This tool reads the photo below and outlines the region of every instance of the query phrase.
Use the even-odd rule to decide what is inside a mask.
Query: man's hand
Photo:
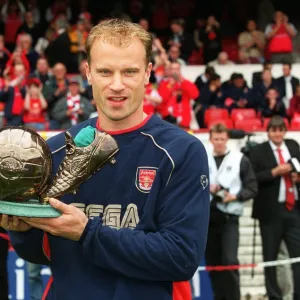
[[[49,233],[53,235],[58,236],[75,241],[79,240],[88,222],[88,218],[86,216],[83,211],[72,205],[68,205],[56,199],[52,198],[49,201],[51,205],[62,213],[61,217],[53,218],[28,218],[22,217],[21,219],[29,225],[33,227],[38,228]]]
[[[19,217],[15,216],[1,215],[0,218],[0,226],[7,230],[12,231],[24,232],[30,230],[32,227],[30,225],[19,219]]]
[[[292,167],[291,164],[287,163],[283,164],[281,164],[276,167],[273,170],[272,168],[272,173],[273,177],[280,176],[284,175],[292,171]]]
[[[291,175],[291,179],[293,183],[298,183],[300,179],[298,173],[296,172],[292,172]]]
[[[211,184],[210,187],[210,193],[212,194],[216,194],[221,188],[218,184]]]
[[[230,194],[229,192],[225,191],[224,194],[225,194],[225,198],[223,199],[223,203],[227,203],[237,200],[237,196],[235,195]]]

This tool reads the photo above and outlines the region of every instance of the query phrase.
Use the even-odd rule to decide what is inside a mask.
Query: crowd
[[[153,71],[150,82],[146,89],[145,108],[146,113],[156,113],[166,120],[188,129],[194,112],[200,128],[210,127],[205,112],[210,108],[225,108],[230,113],[235,108],[250,108],[255,110],[257,118],[268,118],[277,114],[291,120],[298,111],[300,91],[298,86],[299,80],[291,76],[292,60],[292,39],[296,33],[295,27],[288,21],[288,17],[279,10],[274,13],[274,22],[267,25],[265,34],[257,28],[256,22],[252,20],[247,21],[247,30],[238,35],[237,42],[239,46],[238,57],[233,61],[229,59],[232,55],[224,50],[220,24],[213,15],[204,20],[198,20],[192,34],[186,27],[183,18],[171,18],[168,31],[163,20],[169,20],[171,15],[164,15],[164,7],[156,5],[151,19],[138,16],[138,11],[130,15],[123,13],[121,9],[116,9],[113,14],[138,22],[144,29],[151,32],[154,38],[152,55]],[[42,17],[36,2],[31,0],[24,6],[21,1],[7,1],[2,7],[1,12],[3,23],[0,27],[0,96],[1,108],[4,112],[4,121],[6,125],[17,125],[24,124],[38,130],[49,130],[64,129],[97,114],[91,87],[86,77],[85,67],[87,62],[84,47],[86,38],[93,24],[93,16],[87,11],[81,12],[78,17],[74,17],[67,1],[57,0],[46,9],[45,19],[48,25],[44,33],[39,26]],[[244,80],[243,75],[234,73],[229,81],[223,82],[215,70],[216,66],[238,63],[261,63],[265,61],[263,73],[254,74],[252,86]],[[200,74],[195,83],[190,82],[182,77],[181,66],[193,63],[193,58],[200,53],[207,68],[204,74]],[[283,72],[284,76],[280,78],[272,78],[271,62],[284,63]],[[137,10],[139,1],[133,1],[133,7]],[[75,19],[74,25],[70,22]]]
[[[237,39],[238,51],[235,56],[225,51],[222,41],[221,24],[213,15],[203,21],[199,19],[192,35],[186,28],[182,18],[169,18],[162,1],[158,1],[152,18],[141,17],[139,1],[132,1],[132,16],[128,15],[121,10],[117,10],[114,15],[139,23],[146,30],[152,33],[153,39],[151,60],[153,65],[150,81],[145,90],[144,111],[148,114],[156,114],[163,119],[188,130],[194,113],[199,128],[209,128],[211,142],[215,148],[210,158],[216,176],[221,165],[225,182],[232,190],[224,188],[218,180],[211,184],[212,216],[209,231],[207,261],[211,264],[237,264],[238,230],[238,219],[242,212],[242,202],[254,197],[258,199],[267,196],[263,194],[265,182],[281,191],[274,196],[280,204],[286,201],[286,176],[291,170],[279,153],[270,166],[265,166],[255,151],[251,154],[250,161],[242,155],[233,153],[225,159],[227,152],[228,129],[222,125],[214,123],[228,120],[237,110],[254,112],[254,119],[260,122],[273,118],[267,127],[270,145],[285,146],[283,138],[287,129],[285,121],[291,122],[300,115],[300,80],[292,76],[293,48],[292,41],[297,32],[284,13],[277,10],[264,31],[258,30],[255,20],[248,20],[246,31],[240,33]],[[21,1],[5,1],[1,9],[0,42],[0,100],[4,114],[4,125],[25,125],[36,130],[57,130],[69,128],[98,114],[92,88],[86,74],[87,57],[85,50],[85,42],[94,22],[92,14],[84,10],[76,18],[65,0],[56,0],[47,8],[45,16],[41,16],[35,1],[28,1],[25,6]],[[281,240],[271,241],[266,240],[272,235],[284,236],[294,256],[298,256],[298,242],[289,237],[289,233],[299,229],[294,200],[292,209],[277,205],[274,201],[269,205],[275,207],[273,217],[277,214],[281,221],[286,223],[287,230],[271,227],[275,224],[274,217],[266,220],[258,214],[268,207],[254,208],[254,217],[259,219],[265,245],[264,260],[275,260]],[[238,271],[226,273],[226,279],[211,276],[216,298],[220,292],[220,299],[240,299]],[[251,83],[247,83],[242,74],[234,72],[228,81],[223,82],[216,70],[218,65],[248,64],[259,63],[263,66],[262,72],[255,72]],[[205,72],[192,82],[183,76],[181,67],[201,61],[206,65]],[[28,263],[28,270],[31,277],[32,297],[39,299],[42,289],[38,276],[41,266]],[[273,270],[266,273],[268,294],[275,297],[281,297]],[[272,63],[282,63],[283,76],[274,79],[272,72]],[[43,33],[38,25],[43,17],[49,24]],[[225,231],[226,235],[219,247],[215,247],[215,242]],[[212,112],[225,112],[226,118],[217,117]],[[227,171],[234,171],[234,178],[226,175]],[[295,297],[299,297],[299,288],[295,287]],[[300,272],[296,267],[295,282]],[[290,149],[281,151],[294,151],[294,143]],[[192,6],[182,12],[188,14]],[[7,252],[7,242],[2,248]],[[240,127],[231,121],[231,126]],[[216,248],[221,251],[215,255]],[[275,243],[277,248],[271,251]],[[228,288],[224,288],[225,281]]]

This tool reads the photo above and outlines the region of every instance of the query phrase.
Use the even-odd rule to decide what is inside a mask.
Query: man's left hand
[[[298,173],[294,172],[292,172],[291,175],[291,179],[293,183],[296,183],[300,181],[300,179]]]
[[[52,206],[63,214],[59,217],[55,218],[34,218],[20,217],[20,219],[33,227],[40,229],[49,233],[55,236],[58,236],[75,241],[79,240],[88,222],[88,218],[86,216],[83,211],[72,205],[68,205],[54,198],[50,198],[49,202]]]
[[[230,194],[229,192],[225,192],[225,198],[223,199],[223,203],[228,203],[236,200],[237,198],[237,196],[235,195]]]

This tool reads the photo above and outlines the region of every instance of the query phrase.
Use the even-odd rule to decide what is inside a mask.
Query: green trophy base
[[[36,200],[28,200],[30,201],[20,203],[4,201],[0,201],[0,214],[5,214],[13,216],[25,217],[48,218],[52,218],[61,216],[61,212],[60,212],[54,208],[49,204],[41,204]]]

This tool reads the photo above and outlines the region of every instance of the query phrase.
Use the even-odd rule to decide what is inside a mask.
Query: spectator
[[[25,89],[26,79],[25,75],[26,73],[24,65],[20,64],[16,64],[14,67],[14,72],[15,76],[14,79],[9,82],[9,86],[5,95],[5,105],[4,114],[7,125],[22,125],[23,123],[24,100],[25,94]]]
[[[23,120],[24,124],[36,130],[46,130],[46,116],[47,102],[44,97],[42,93],[42,85],[41,81],[37,78],[30,78],[27,82],[25,99],[24,104],[24,111]]]
[[[51,22],[57,18],[58,16],[62,14],[66,16],[68,21],[70,21],[72,17],[72,13],[71,9],[68,5],[66,0],[54,0],[54,2],[47,8],[46,13],[46,21],[50,23]]]
[[[151,77],[150,80],[148,84],[146,85],[145,90],[144,105],[143,103],[144,112],[149,115],[155,113],[155,109],[157,105],[158,105],[162,102],[162,98],[159,94],[155,86],[154,87],[154,82],[151,82]]]
[[[64,17],[60,17],[60,18],[56,20],[55,25],[56,23],[56,31],[57,35],[56,39],[49,43],[49,45],[45,51],[45,55],[49,63],[50,67],[53,67],[56,63],[61,63],[65,65],[69,73],[76,73],[78,70],[78,65],[77,68],[72,63],[70,48],[70,41],[67,30],[68,26],[69,26],[67,22]]]
[[[88,97],[87,96],[87,89],[88,89],[90,85],[87,78],[86,73],[86,68],[87,60],[82,60],[79,67],[79,75],[76,77],[79,83],[80,89],[80,93],[86,97],[86,98],[90,98]]]
[[[172,46],[176,46],[180,48],[181,54],[180,58],[182,58],[187,63],[188,59],[192,52],[194,48],[193,38],[189,33],[184,30],[184,21],[180,19],[175,19],[171,21],[171,25],[170,26],[172,34],[168,42],[168,46],[170,47]]]
[[[22,34],[25,33],[30,35],[32,40],[32,46],[34,47],[36,44],[41,34],[41,31],[39,25],[36,23],[35,22],[34,16],[32,11],[26,11],[24,15],[24,22],[18,29],[16,35]]]
[[[288,22],[288,17],[281,11],[276,11],[274,17],[274,24],[269,24],[266,29],[265,32],[266,37],[269,41],[268,46],[268,50],[271,55],[271,63],[285,63],[289,64],[293,63],[293,59],[292,55],[293,49],[293,43],[292,39],[295,37],[297,32],[293,24]]]
[[[9,60],[11,56],[11,53],[5,47],[4,43],[4,39],[3,35],[0,35],[0,76],[2,76],[7,63]]]
[[[41,57],[42,58],[39,58],[37,62],[35,71],[29,75],[31,76],[29,77],[35,77],[39,79],[41,81],[42,85],[44,85],[48,83],[52,80],[52,73],[50,72],[48,62],[45,58]]]
[[[205,20],[200,18],[196,20],[196,24],[193,34],[194,39],[194,43],[198,49],[201,49],[203,47],[203,43],[200,39],[201,33],[206,24],[206,22]]]
[[[257,83],[261,83],[262,81],[262,72],[266,69],[270,70],[271,73],[272,71],[272,65],[269,61],[265,61],[262,66],[263,68],[263,70],[261,71],[257,72],[254,72],[252,76],[252,87],[254,87]]]
[[[7,1],[3,6],[1,10],[2,19],[5,24],[4,35],[6,46],[8,48],[10,52],[13,52],[15,47],[16,38],[16,34],[18,29],[22,24],[23,20],[23,16],[25,12],[25,9],[22,3],[18,0],[13,0],[15,1]]]
[[[51,42],[53,42],[56,38],[56,30],[50,27],[46,30],[44,37],[39,37],[37,43],[35,47],[35,51],[41,56],[45,56],[45,51]]]
[[[213,108],[222,107],[224,102],[222,97],[223,95],[221,89],[221,83],[220,76],[217,74],[212,74],[208,83],[202,86],[200,93],[200,97],[199,95],[195,100],[194,110],[197,121],[200,128],[205,128],[207,124],[205,124],[205,111],[209,108]]]
[[[74,78],[69,81],[69,89],[66,97],[60,98],[54,106],[51,114],[52,114],[53,119],[59,122],[59,127],[62,129],[67,129],[74,125],[75,125],[83,121],[88,119],[90,115],[94,110],[94,109],[89,100],[81,96],[79,92],[79,83],[77,79]]]
[[[297,85],[296,87],[294,96],[291,98],[289,107],[288,108],[288,115],[291,119],[293,118],[295,113],[300,114],[300,85]]]
[[[290,101],[293,96],[295,93],[296,86],[299,85],[299,79],[291,75],[292,64],[283,64],[282,68],[283,72],[283,76],[279,77],[276,81],[276,83],[279,93],[280,98],[283,99],[283,102],[286,108],[288,109],[290,105]]]
[[[272,118],[272,117],[277,115],[283,117],[283,118],[287,116],[285,107],[283,103],[279,97],[277,90],[273,88],[269,88],[266,94],[266,100],[261,112],[262,117],[267,118]]]
[[[40,10],[37,3],[37,0],[27,0],[27,10],[32,12],[33,18],[35,24],[39,24],[40,22]]]
[[[263,60],[264,54],[265,40],[264,33],[258,30],[257,31],[257,26],[255,21],[250,19],[247,23],[247,30],[241,33],[240,34],[238,38],[238,43],[241,50],[245,51],[245,52],[249,58],[256,62],[260,62]]]
[[[163,46],[160,40],[156,35],[155,33],[151,32],[153,38],[152,51],[152,60],[155,60],[157,56],[163,53],[166,53],[166,49]],[[139,21],[139,23],[142,27],[144,30],[149,31],[149,22],[147,19],[143,18],[142,17]]]
[[[34,71],[36,66],[39,55],[32,47],[32,39],[30,35],[28,34],[22,34],[20,37],[20,43],[21,51],[25,54],[28,61],[30,65],[30,73]]]
[[[220,52],[218,55],[217,59],[209,62],[208,64],[209,66],[226,65],[232,65],[235,63],[230,60],[229,61],[229,57],[227,53],[225,52]]]
[[[261,76],[263,82],[255,84],[251,92],[251,99],[254,106],[257,109],[261,108],[265,103],[265,96],[268,90],[271,89],[277,89],[276,81],[272,77],[271,71],[268,69],[264,69]]]
[[[185,66],[186,64],[186,62],[182,59],[180,58],[181,54],[180,49],[178,46],[174,46],[174,45],[170,47],[168,51],[168,57],[170,62],[178,62],[181,66]]]
[[[223,86],[223,94],[224,104],[226,108],[230,111],[234,108],[249,108],[253,105],[250,100],[250,91],[244,78],[242,74],[238,73],[233,73],[231,77],[231,81],[225,89]]]
[[[25,54],[21,49],[22,48],[17,48],[12,54],[7,62],[6,67],[3,73],[4,73],[5,77],[7,75],[12,78],[14,78],[14,66],[17,64],[23,64],[25,68],[26,74],[26,76],[30,74],[30,64]]]
[[[206,64],[212,61],[214,61],[222,50],[221,38],[220,25],[219,23],[214,16],[209,16],[207,20],[206,26],[201,29],[200,34],[200,38],[199,38],[203,44],[204,58],[204,63]]]
[[[195,83],[199,91],[201,91],[201,88],[208,83],[213,75],[216,74],[215,69],[213,67],[209,66],[207,68],[206,66],[205,72],[197,77]]]
[[[171,77],[161,82],[158,91],[161,96],[163,100],[161,104],[157,108],[157,110],[161,115],[164,119],[168,120],[170,115],[173,123],[173,118],[175,118],[178,125],[184,128],[189,128],[191,119],[191,101],[199,96],[199,92],[195,84],[184,78],[181,72],[181,65],[177,62],[172,62],[170,68]]]
[[[75,27],[68,32],[70,43],[70,51],[73,57],[72,61],[74,65],[74,68],[78,69],[81,62],[86,57],[85,52],[85,42],[88,34],[89,33],[85,31],[84,23],[83,25],[83,20],[79,19],[77,22]]]
[[[68,91],[68,81],[66,77],[66,68],[63,64],[59,63],[58,63],[56,64],[55,64],[52,70],[53,72],[53,76],[49,84],[49,88],[51,89],[51,96],[47,97],[46,98],[46,99],[48,103],[48,108],[51,118],[51,112],[53,107],[60,98],[65,97]]]

